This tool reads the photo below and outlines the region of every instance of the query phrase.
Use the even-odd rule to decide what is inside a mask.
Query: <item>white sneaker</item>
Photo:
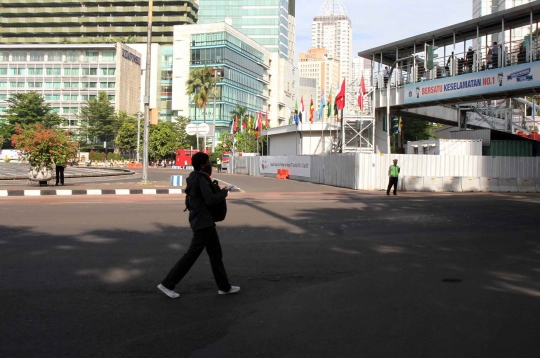
[[[240,287],[236,286],[231,286],[230,290],[229,291],[225,291],[219,290],[218,293],[219,295],[223,295],[236,293],[240,291]]]
[[[156,287],[164,293],[169,297],[172,298],[176,298],[181,297],[179,296],[181,295],[176,292],[167,288],[161,284],[160,284]]]

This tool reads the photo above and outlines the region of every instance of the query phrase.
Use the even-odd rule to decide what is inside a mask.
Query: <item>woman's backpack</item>
[[[227,210],[226,199],[223,200],[223,201],[213,205],[209,205],[208,208],[213,218],[214,222],[220,222],[224,220],[227,214]],[[221,190],[217,181],[217,180],[212,181],[209,177],[200,175],[199,178],[204,177],[210,183],[213,194]],[[190,191],[191,187],[186,189],[185,207],[184,211],[188,210],[191,211],[192,209],[189,201]],[[199,188],[200,195],[202,195]]]

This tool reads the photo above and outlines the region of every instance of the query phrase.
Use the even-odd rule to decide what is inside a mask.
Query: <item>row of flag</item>
[[[318,112],[318,120],[324,120],[324,108],[327,107],[327,118],[331,117],[332,113],[332,94],[331,90],[327,99],[325,99],[324,89],[321,94]],[[340,90],[336,96],[333,105],[334,111],[334,115],[338,116],[338,111],[343,109],[345,107],[346,79],[343,79]],[[298,105],[298,101],[296,101],[295,108],[294,121],[296,125],[303,120],[303,113],[305,113],[304,100],[302,95],[300,103],[301,105],[300,111]],[[364,77],[362,77],[358,94],[358,98],[357,102],[361,110],[364,110],[364,96],[366,95],[367,91],[365,86]],[[313,99],[311,96],[308,115],[310,123],[313,123],[314,119],[314,104]]]
[[[260,132],[263,130],[263,124],[264,128],[269,128],[268,112],[266,112],[266,118],[264,125],[263,123],[263,115],[262,111],[259,111],[256,116],[256,119],[253,120],[251,116],[245,118],[241,118],[235,117],[231,124],[230,135],[239,132],[244,133],[245,131],[249,131],[254,130],[252,131]]]

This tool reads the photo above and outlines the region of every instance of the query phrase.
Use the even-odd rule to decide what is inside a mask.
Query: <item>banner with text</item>
[[[260,157],[260,173],[269,174],[277,174],[277,169],[285,169],[289,170],[289,174],[295,176],[310,177],[311,156],[266,156],[264,157]]]
[[[447,99],[507,91],[511,90],[531,88],[540,86],[540,62],[530,63],[466,74],[405,85],[405,97],[404,104],[410,104],[431,101],[443,100]]]

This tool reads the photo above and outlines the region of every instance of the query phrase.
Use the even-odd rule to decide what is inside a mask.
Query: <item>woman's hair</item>
[[[206,153],[202,152],[198,152],[192,156],[192,164],[193,168],[197,171],[202,169],[206,164],[206,163],[209,159],[209,157]]]

